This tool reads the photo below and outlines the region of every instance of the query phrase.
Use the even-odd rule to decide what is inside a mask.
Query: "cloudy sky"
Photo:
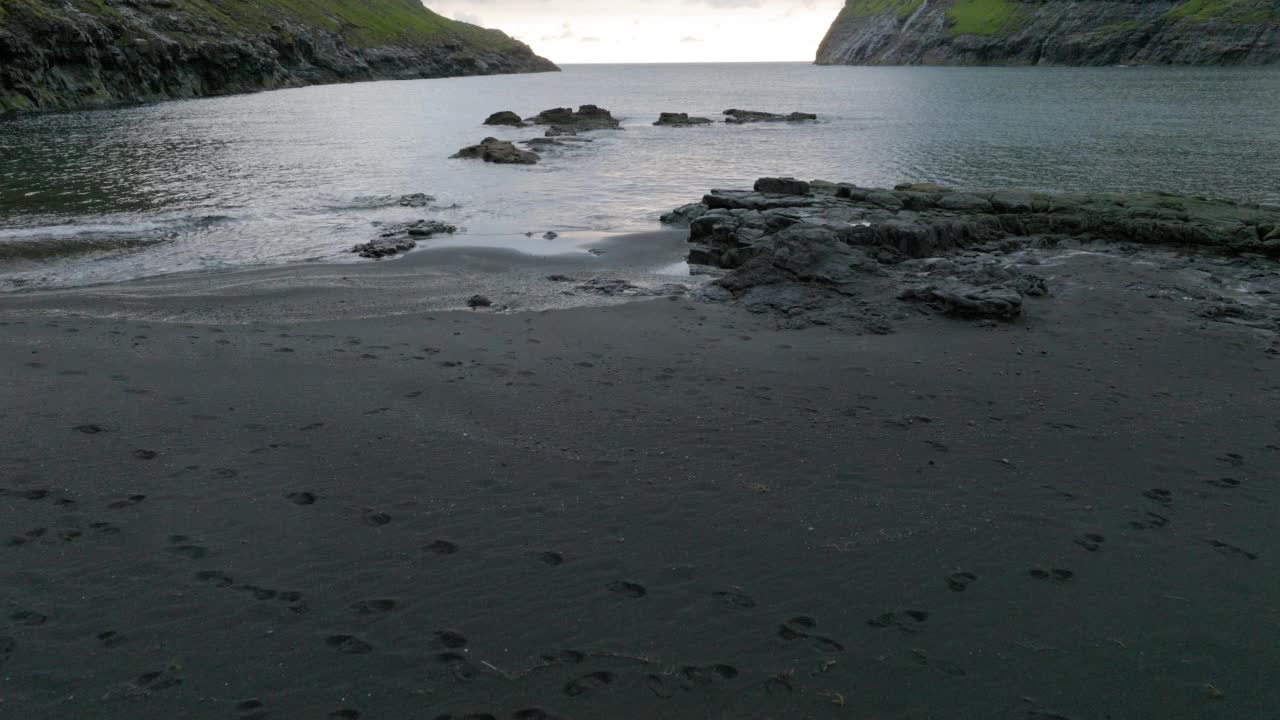
[[[532,46],[538,53],[560,63],[748,61],[812,60],[818,44],[844,0],[425,0],[430,9],[453,18],[503,30]]]

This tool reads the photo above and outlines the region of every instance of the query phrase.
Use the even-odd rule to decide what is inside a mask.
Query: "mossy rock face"
[[[817,51],[817,64],[1059,65],[1174,64],[1188,65],[1261,64],[1280,62],[1280,2],[1268,0],[1004,0],[848,0]]]
[[[444,18],[413,0],[163,0],[159,2],[115,2],[111,0],[0,0],[0,110],[61,109],[230,93],[331,82],[548,71],[559,69],[504,33]]]

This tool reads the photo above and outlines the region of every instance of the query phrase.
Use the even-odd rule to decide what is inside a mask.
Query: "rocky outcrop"
[[[858,64],[992,65],[1261,64],[1280,61],[1280,5],[1271,0],[997,0],[849,0],[816,52],[819,65]]]
[[[614,118],[609,111],[593,105],[582,105],[576,112],[569,108],[556,108],[544,111],[529,120],[531,124],[552,126],[547,132],[548,138],[560,135],[574,135],[579,132],[608,129],[613,130],[620,130],[620,121]]]
[[[662,217],[665,224],[690,226],[688,263],[726,273],[704,291],[708,298],[738,302],[756,311],[774,311],[794,322],[832,322],[834,318],[856,318],[872,331],[885,331],[891,313],[867,298],[891,298],[922,303],[956,316],[1013,319],[1023,312],[1025,298],[1047,296],[1051,288],[1035,270],[1045,253],[1098,244],[1110,249],[1155,246],[1274,265],[1280,254],[1280,209],[1160,194],[1054,194],[1015,190],[961,192],[933,185],[905,184],[891,190],[788,178],[761,178],[752,191],[715,191]]]
[[[502,164],[521,164],[530,165],[535,164],[540,160],[540,156],[536,153],[519,149],[511,141],[504,141],[490,137],[484,139],[480,144],[464,148],[453,155],[450,159],[479,159],[489,163]]]
[[[708,118],[702,117],[692,117],[685,113],[677,113],[661,112],[658,120],[653,125],[658,126],[685,127],[691,126],[708,125],[714,122]]]
[[[5,0],[0,3],[0,110],[57,110],[227,94],[335,82],[551,71],[559,69],[504,33],[446,19],[424,8],[417,0],[257,0],[253,2],[195,2],[164,0]]]
[[[365,258],[379,260],[407,252],[415,248],[418,241],[432,237],[438,234],[452,234],[458,231],[457,227],[438,221],[419,220],[412,222],[385,227],[379,237],[371,241],[354,246],[350,251]]]
[[[526,124],[518,114],[512,111],[501,111],[493,114],[486,119],[483,124],[487,126],[508,126],[520,128],[526,127]]]
[[[793,112],[785,115],[766,112],[735,109],[727,109],[723,114],[727,115],[725,122],[732,124],[744,124],[758,122],[800,122],[817,120],[817,115],[810,113]]]

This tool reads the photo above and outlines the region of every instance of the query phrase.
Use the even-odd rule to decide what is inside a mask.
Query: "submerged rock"
[[[480,144],[464,148],[450,158],[475,159],[480,159],[486,162],[501,164],[535,164],[542,158],[536,153],[519,149],[512,142],[499,140],[490,137],[483,140]]]
[[[726,122],[732,124],[742,124],[758,122],[794,122],[817,121],[817,114],[794,112],[784,115],[766,112],[734,109],[725,110],[723,114],[727,116]]]
[[[555,108],[543,111],[528,121],[537,125],[549,125],[560,134],[576,134],[577,132],[607,129],[620,130],[620,121],[614,118],[609,111],[593,105],[582,105],[576,112],[569,108]]]
[[[435,197],[422,193],[405,194],[400,197],[397,203],[399,206],[419,208],[428,206],[436,200]]]
[[[486,308],[493,306],[493,301],[482,295],[474,295],[467,300],[467,306],[472,309]]]
[[[519,115],[512,111],[501,111],[491,115],[482,123],[487,126],[508,126],[520,128],[526,127],[526,124]]]
[[[663,112],[654,124],[656,126],[669,126],[680,127],[704,125],[708,125],[714,122],[708,118],[702,117],[691,117],[686,113],[673,113]]]

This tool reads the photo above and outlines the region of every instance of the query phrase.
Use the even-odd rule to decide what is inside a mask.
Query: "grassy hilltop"
[[[0,110],[69,108],[145,100],[216,94],[335,81],[555,70],[555,66],[504,33],[445,18],[413,0],[0,0]]]
[[[1123,63],[1174,64],[1260,64],[1280,60],[1280,4],[1271,0],[848,0],[818,52],[819,64],[1074,64],[1093,65]]]

